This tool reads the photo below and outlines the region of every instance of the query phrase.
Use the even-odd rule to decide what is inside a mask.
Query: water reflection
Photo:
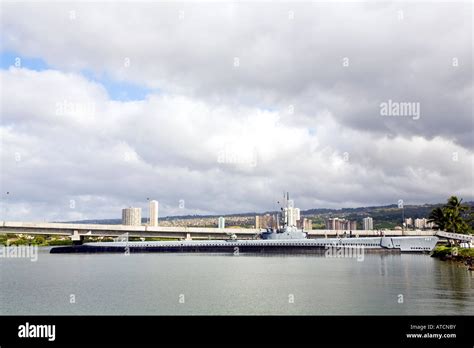
[[[427,255],[371,252],[365,253],[363,261],[356,258],[326,257],[324,253],[312,254],[229,254],[132,254],[128,256],[110,254],[90,255],[56,255],[43,252],[35,263],[19,259],[0,260],[0,314],[195,314],[311,314],[315,315],[348,314],[378,314],[382,315],[425,314],[472,314],[474,309],[473,273],[453,263],[440,261]],[[186,304],[180,304],[177,300],[180,294],[186,294]],[[69,303],[70,294],[76,294],[76,306]],[[294,295],[294,303],[288,303],[289,294]],[[399,295],[403,295],[403,302],[399,303]]]

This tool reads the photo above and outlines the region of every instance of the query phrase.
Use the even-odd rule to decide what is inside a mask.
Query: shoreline
[[[471,271],[474,271],[474,248],[449,247],[447,246],[437,246],[431,253],[431,257],[437,258],[441,261],[450,261],[461,264]]]

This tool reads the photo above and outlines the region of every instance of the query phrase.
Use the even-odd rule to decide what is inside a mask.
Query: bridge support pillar
[[[71,237],[71,239],[73,243],[73,245],[80,245],[82,244],[84,240],[84,236],[80,236],[77,230],[76,229]]]
[[[186,233],[186,237],[185,240],[192,240],[191,234],[190,233]]]

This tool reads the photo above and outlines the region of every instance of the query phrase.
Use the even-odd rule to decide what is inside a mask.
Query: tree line
[[[444,206],[433,209],[429,216],[429,222],[433,222],[436,226],[436,229],[449,232],[465,234],[473,234],[474,213],[471,205],[462,204],[462,200],[455,196],[451,196],[447,201],[447,202]]]

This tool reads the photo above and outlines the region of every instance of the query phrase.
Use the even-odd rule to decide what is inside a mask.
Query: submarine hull
[[[295,240],[236,240],[226,241],[220,240],[210,241],[183,241],[135,242],[100,242],[78,245],[55,247],[51,249],[50,253],[145,253],[168,252],[183,252],[194,253],[198,252],[237,253],[243,252],[262,253],[268,252],[289,253],[305,253],[318,252],[333,248],[392,251],[427,252],[431,251],[436,245],[438,238],[434,236],[430,237],[385,237],[351,238],[330,238]]]

